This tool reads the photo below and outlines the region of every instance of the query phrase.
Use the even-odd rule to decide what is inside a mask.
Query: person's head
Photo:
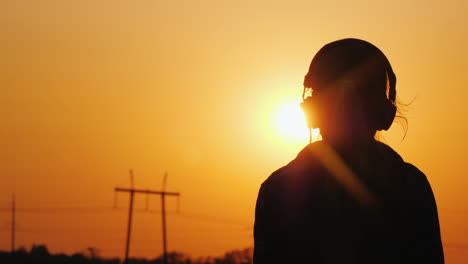
[[[383,53],[376,47],[370,43],[359,39],[344,39],[329,43],[320,49],[311,62],[309,70],[304,79],[304,90],[303,97],[304,101],[301,105],[306,115],[309,127],[314,128],[319,128],[324,139],[332,141],[355,141],[372,139],[378,130],[387,130],[393,122],[396,112],[395,100],[396,96],[396,77],[389,62]]]

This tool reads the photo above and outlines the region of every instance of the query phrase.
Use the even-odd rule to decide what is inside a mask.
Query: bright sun
[[[272,112],[272,116],[273,128],[275,132],[281,141],[285,142],[294,143],[299,143],[301,144],[308,143],[309,137],[309,129],[307,128],[305,119],[302,111],[299,104],[296,100],[288,99],[290,100],[285,99],[284,101],[279,102],[273,107]],[[319,140],[319,130],[315,128],[312,132],[312,137],[313,141]]]
[[[263,136],[282,149],[287,149],[292,151],[296,151],[309,143],[309,130],[307,127],[305,118],[300,105],[302,99],[300,96],[300,92],[296,89],[285,89],[281,82],[278,84],[272,84],[273,87],[279,87],[274,92],[263,98],[265,99],[263,106],[262,115],[260,118],[264,131]],[[312,132],[312,141],[316,141],[321,139],[319,129],[314,129]],[[257,123],[255,126],[261,125]]]
[[[284,136],[295,139],[307,139],[308,135],[308,132],[303,114],[300,108],[299,104],[295,103],[285,102],[287,103],[280,104],[274,114],[276,120],[275,125],[276,130]]]

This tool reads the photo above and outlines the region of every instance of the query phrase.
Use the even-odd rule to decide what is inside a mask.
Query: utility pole
[[[166,171],[163,178],[162,190],[161,197],[162,218],[162,226],[163,246],[163,264],[167,264],[167,246],[166,229],[166,225],[165,206],[165,194],[166,196],[165,190],[167,177],[168,175]]]
[[[12,199],[12,215],[11,232],[11,253],[14,253],[15,251],[15,214],[16,208],[15,199],[15,195],[13,192]]]
[[[165,201],[165,196],[180,196],[180,193],[176,192],[165,192],[165,184],[167,176],[167,173],[165,173],[163,183],[163,190],[161,191],[137,189],[133,188],[133,180],[132,181],[132,188],[120,188],[116,187],[115,190],[117,192],[130,192],[130,198],[129,217],[127,233],[127,241],[126,245],[125,264],[128,264],[128,256],[130,243],[131,223],[133,207],[133,202],[134,194],[137,193],[161,195],[162,219],[163,243],[163,264],[167,264],[167,249],[166,226]],[[131,170],[131,174],[132,180],[133,178],[133,174]]]
[[[128,264],[128,257],[130,244],[131,230],[132,221],[133,209],[134,191],[130,192],[130,198],[129,211],[128,218],[127,235],[126,244],[125,259],[124,263],[127,264]],[[130,177],[131,189],[133,189],[134,185],[134,181],[133,170],[130,170]]]

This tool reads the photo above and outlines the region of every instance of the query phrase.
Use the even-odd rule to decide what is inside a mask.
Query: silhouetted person
[[[406,162],[390,147],[374,139],[376,131],[389,129],[397,112],[396,101],[396,77],[385,55],[374,45],[359,39],[343,39],[325,45],[314,57],[304,81],[304,101],[301,105],[311,128],[319,128],[323,139],[305,147],[293,161],[276,171],[261,185],[256,204],[254,264],[271,263],[393,263],[443,263],[444,259],[436,205],[432,191],[425,175],[414,166]]]

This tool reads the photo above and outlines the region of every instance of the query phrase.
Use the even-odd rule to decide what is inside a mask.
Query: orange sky
[[[302,79],[315,52],[327,42],[346,37],[363,38],[380,47],[390,59],[397,75],[399,96],[406,103],[415,98],[408,111],[409,128],[406,138],[401,142],[402,131],[396,124],[385,136],[388,144],[427,174],[437,198],[447,263],[464,263],[468,261],[468,212],[465,171],[468,128],[466,102],[468,95],[465,70],[468,66],[468,26],[465,18],[468,8],[467,1],[388,1],[381,5],[375,1],[244,1],[68,1],[3,1],[0,13],[1,63],[0,86],[1,160],[2,183],[0,189],[0,250],[8,250],[10,216],[6,210],[10,205],[12,192],[16,194],[18,208],[31,208],[17,213],[17,245],[30,247],[32,243],[46,243],[52,252],[78,252],[91,245],[99,248],[103,256],[123,256],[128,195],[118,194],[119,209],[112,210],[115,186],[129,186],[128,168],[134,168],[136,187],[160,189],[164,170],[169,172],[167,189],[181,192],[180,215],[175,214],[177,199],[168,199],[168,231],[169,249],[186,252],[194,256],[223,254],[226,250],[253,246],[252,229],[255,200],[259,184],[274,170],[291,160],[308,141],[289,138],[280,133],[274,125],[275,115],[283,99],[300,100]],[[161,253],[160,214],[136,212],[131,256],[155,257]],[[159,197],[150,197],[150,208],[157,211],[160,207]],[[145,208],[145,196],[137,196],[136,207]]]

